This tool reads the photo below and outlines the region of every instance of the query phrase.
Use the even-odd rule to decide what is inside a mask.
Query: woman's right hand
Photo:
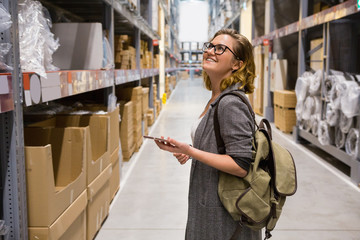
[[[190,156],[182,153],[173,153],[173,156],[177,158],[177,159],[181,165],[185,164],[190,158]]]

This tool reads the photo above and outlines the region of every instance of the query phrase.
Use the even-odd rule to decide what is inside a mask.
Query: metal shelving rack
[[[18,27],[17,29],[18,0],[0,0],[3,5],[12,14],[12,28],[2,33],[0,42],[7,42],[12,44],[11,52],[7,56],[7,64],[15,69],[9,74],[0,74],[1,86],[8,86],[8,88],[2,88],[0,94],[0,150],[2,203],[0,219],[5,220],[5,225],[9,227],[10,231],[3,239],[17,240],[28,239],[26,188],[23,126],[24,128],[23,109],[34,105],[90,92],[94,90],[103,91],[107,95],[114,92],[116,86],[130,83],[138,86],[146,80],[152,89],[154,79],[159,78],[160,72],[158,68],[140,69],[140,39],[148,41],[149,51],[153,51],[153,40],[160,40],[159,34],[152,29],[152,0],[137,2],[138,8],[134,9],[127,1],[113,0],[91,0],[83,1],[61,0],[39,0],[44,6],[59,9],[68,17],[77,21],[101,22],[108,35],[110,44],[114,50],[114,34],[128,34],[134,36],[135,42],[137,65],[137,69],[127,70],[120,69],[59,71],[47,73],[48,77],[47,82],[35,73],[22,73],[20,67]],[[176,29],[172,29],[173,42],[177,41]],[[29,86],[32,81],[37,83],[38,89],[33,89]],[[176,70],[178,66],[174,66],[166,71],[171,72]],[[150,104],[152,104],[152,91],[149,91]],[[178,54],[171,49],[172,54]],[[160,84],[158,80],[154,82]],[[46,91],[51,88],[51,92]],[[142,12],[140,8],[144,8]],[[143,12],[146,16],[142,16]],[[164,62],[160,63],[164,66]]]
[[[1,178],[2,200],[1,219],[5,220],[5,225],[9,227],[9,232],[6,237],[10,239],[27,239],[27,210],[25,172],[24,145],[23,132],[22,93],[22,87],[19,52],[17,24],[17,1],[2,0],[2,3],[12,16],[12,27],[1,34],[1,42],[11,43],[12,47],[7,59],[7,64],[13,68],[12,74],[8,78],[11,83],[9,86],[9,95],[8,102],[11,106],[8,111],[0,113],[0,138],[1,143],[0,147],[1,151],[0,159],[1,165]]]
[[[329,49],[331,35],[329,29],[332,23],[338,20],[360,22],[360,12],[357,0],[348,0],[312,15],[308,16],[309,8],[309,1],[300,0],[298,10],[299,18],[292,22],[285,23],[283,26],[274,27],[274,14],[276,14],[274,6],[279,7],[280,5],[276,4],[276,0],[256,0],[252,2],[253,17],[252,26],[252,42],[253,46],[263,45],[265,41],[271,44],[283,40],[289,40],[295,42],[298,51],[295,68],[297,74],[295,79],[290,80],[289,84],[294,87],[296,78],[306,71],[306,61],[308,48],[307,41],[313,36],[322,36],[324,43],[324,54],[323,69],[324,74],[329,74],[329,64],[331,53]],[[315,145],[350,167],[350,178],[355,184],[360,186],[360,153],[354,158],[350,156],[344,151],[333,146],[329,145],[321,145],[315,136],[301,129],[297,126],[294,130],[294,139],[298,142],[305,140]],[[223,27],[235,27],[235,29],[240,30],[237,26],[238,14],[235,14],[232,18],[217,29],[215,31]],[[269,99],[267,108],[264,116],[273,120],[273,115],[270,114],[272,106],[271,92],[268,90],[267,95]],[[272,52],[282,51],[279,46],[272,45]],[[255,12],[256,7],[259,9],[267,5],[266,10],[259,14],[259,10]],[[264,22],[257,22],[257,18],[262,20],[266,18]],[[236,12],[241,12],[241,3],[239,8]],[[270,63],[269,66],[269,77],[271,73]],[[271,51],[269,57],[269,62],[271,58]]]
[[[181,42],[181,47],[182,45],[181,52],[180,50],[181,56],[180,69],[183,70],[189,71],[190,75],[191,80],[192,79],[194,75],[194,71],[199,72],[203,71],[202,70],[201,63],[202,65],[202,58],[198,57],[201,55],[201,57],[203,53],[201,49],[203,43],[199,42]],[[188,55],[188,59],[187,61],[185,55]],[[183,47],[187,45],[189,47]],[[193,59],[193,56],[195,56],[195,59]]]

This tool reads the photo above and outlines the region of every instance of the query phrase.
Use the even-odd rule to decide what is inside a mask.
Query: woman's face
[[[235,57],[232,52],[227,49],[221,55],[215,54],[215,49],[211,48],[203,53],[203,70],[210,76],[215,74],[217,76],[221,76],[222,79],[226,77],[231,75],[232,71],[237,69]],[[233,51],[233,47],[236,43],[236,40],[229,35],[220,35],[216,37],[210,42],[214,45],[221,44],[226,46]]]

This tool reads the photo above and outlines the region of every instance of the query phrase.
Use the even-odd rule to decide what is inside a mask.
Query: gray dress
[[[219,199],[217,191],[218,181],[218,170],[193,159],[190,176],[188,216],[185,240],[226,240],[230,239],[237,227],[237,224],[223,206]],[[226,147],[226,154],[236,157],[252,158],[251,149],[252,130],[254,126],[250,113],[246,105],[237,96],[229,95],[221,99],[218,111],[219,117],[220,131]],[[195,132],[194,141],[194,147],[209,152],[218,153],[213,123],[214,110],[219,98],[217,98],[211,105],[208,111],[204,116]],[[253,231],[248,228],[244,227],[241,234],[238,239],[245,240],[261,240],[261,231]],[[233,85],[223,91],[223,93],[238,89],[238,85]]]

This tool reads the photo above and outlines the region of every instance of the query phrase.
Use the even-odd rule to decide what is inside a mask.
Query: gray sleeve
[[[252,159],[252,132],[254,128],[254,123],[251,115],[249,110],[247,106],[238,96],[229,95],[220,100],[218,111],[218,116],[220,128],[220,133],[225,145],[226,154],[231,156],[233,158],[241,158]]]

